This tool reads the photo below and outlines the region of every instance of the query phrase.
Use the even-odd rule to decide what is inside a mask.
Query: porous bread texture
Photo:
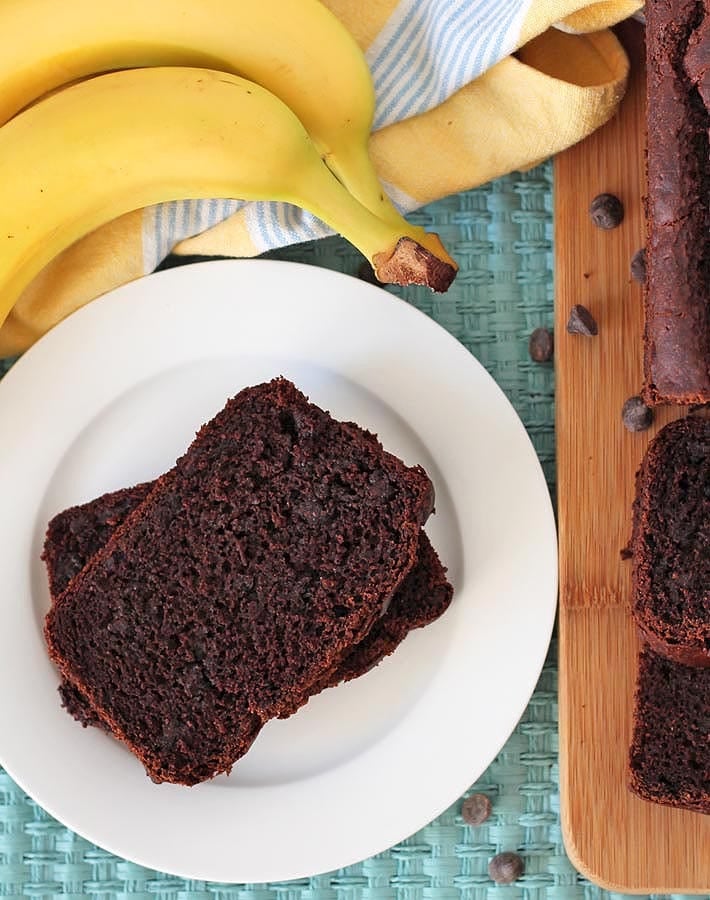
[[[280,379],[242,391],[200,431],[187,451],[57,599],[47,615],[45,631],[49,652],[65,679],[86,696],[106,726],[138,756],[152,779],[192,785],[226,771],[248,748],[264,722],[302,704],[311,686],[332,669],[368,632],[417,560],[420,528],[433,508],[433,487],[421,467],[408,468],[353,423],[340,423],[311,403],[289,381]]]
[[[309,697],[321,690],[361,676],[395,650],[411,630],[425,626],[440,616],[449,607],[453,590],[446,577],[446,571],[423,529],[420,533],[417,561],[395,593],[384,615],[377,619],[368,633],[340,662],[334,670],[310,688]],[[71,580],[108,541],[113,533],[150,493],[154,483],[148,482],[130,488],[104,494],[92,501],[63,510],[50,521],[45,540],[43,556],[47,569],[52,602],[62,593]],[[102,722],[85,696],[68,682],[63,681],[59,689],[63,705],[72,716],[84,725],[102,726]]]

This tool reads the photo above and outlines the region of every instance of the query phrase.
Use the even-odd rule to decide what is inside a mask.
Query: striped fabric
[[[377,100],[374,126],[375,130],[433,108],[518,47],[521,26],[534,0],[400,0],[386,24],[366,53],[373,76]],[[184,201],[162,204],[145,212],[143,237],[144,271],[151,272],[179,241],[212,227],[244,205],[233,201]],[[303,210],[284,203],[249,203],[244,218],[252,241],[258,252],[322,237],[332,233],[322,222]],[[412,198],[399,191],[391,199],[403,211],[411,211],[416,205]]]
[[[332,232],[318,219],[310,213],[290,204],[271,202],[250,203],[247,213],[247,222],[249,230],[258,252],[263,252],[271,248],[284,246],[291,243],[305,241],[326,236]]]
[[[463,3],[459,0],[402,0],[385,27],[366,54],[373,76],[377,100],[375,130],[425,111],[439,104],[456,91],[477,77],[515,49],[521,26],[532,0],[513,0],[507,3],[496,0],[482,0],[476,3]]]
[[[242,201],[228,200],[189,200],[185,201],[175,201],[158,205],[146,209],[143,222],[143,263],[145,273],[152,272],[162,260],[166,257],[177,242],[205,230],[223,220],[245,205]]]

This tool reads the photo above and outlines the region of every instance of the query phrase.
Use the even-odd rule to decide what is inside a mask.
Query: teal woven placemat
[[[419,833],[378,856],[335,873],[283,884],[235,885],[185,881],[126,862],[77,837],[37,806],[0,769],[0,896],[124,898],[170,900],[406,900],[589,900],[614,896],[589,884],[576,872],[565,855],[560,832],[557,757],[557,673],[554,641],[536,691],[519,725],[496,760],[467,793],[483,790],[494,804],[491,819],[473,830],[460,817],[461,800]],[[516,173],[475,190],[437,202],[411,218],[440,233],[462,268],[452,290],[440,297],[418,289],[393,289],[448,329],[482,362],[511,400],[529,431],[550,485],[554,489],[553,373],[551,364],[534,364],[527,355],[528,334],[539,325],[552,325],[553,308],[551,167],[545,166],[524,174]],[[355,273],[362,259],[342,241],[334,238],[269,254]],[[501,850],[517,851],[525,860],[525,873],[514,886],[497,887],[487,876],[488,860]],[[492,670],[487,690],[494,692],[497,673]]]

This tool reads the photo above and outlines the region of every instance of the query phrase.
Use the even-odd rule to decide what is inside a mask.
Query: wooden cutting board
[[[555,162],[555,342],[560,580],[560,747],[562,818],[565,845],[574,864],[589,879],[612,891],[644,893],[710,893],[710,817],[642,802],[627,791],[625,769],[630,733],[638,640],[628,610],[631,589],[630,564],[619,556],[629,537],[635,472],[652,435],[684,410],[662,409],[649,432],[632,434],[623,427],[620,414],[624,399],[639,392],[642,380],[642,294],[629,272],[630,257],[644,242],[642,199],[644,191],[645,91],[643,30],[637,23],[628,23],[618,31],[632,60],[632,79],[616,118],[579,145],[560,155]],[[621,227],[605,232],[592,225],[587,209],[593,197],[606,190],[622,198],[626,213]],[[598,337],[566,334],[566,324],[572,304],[587,305],[599,324]]]

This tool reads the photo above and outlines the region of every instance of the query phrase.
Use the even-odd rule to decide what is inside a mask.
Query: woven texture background
[[[495,900],[589,900],[614,896],[587,883],[574,869],[565,855],[560,832],[557,757],[557,676],[554,640],[541,679],[523,718],[499,756],[467,793],[483,791],[492,798],[493,816],[483,825],[472,829],[460,819],[461,800],[423,830],[387,852],[336,873],[284,884],[236,885],[184,881],[123,861],[79,838],[40,809],[0,769],[0,896],[65,897],[93,896],[99,900],[209,900]],[[528,334],[539,325],[552,326],[553,308],[551,167],[545,166],[524,174],[516,173],[484,187],[440,201],[411,217],[426,227],[439,232],[462,269],[452,289],[440,298],[420,289],[394,289],[453,333],[486,367],[510,398],[530,433],[550,485],[554,491],[553,365],[531,363],[527,351]],[[273,255],[355,273],[362,259],[342,241],[336,238],[279,251]],[[525,860],[525,874],[513,886],[496,886],[486,874],[490,857],[502,850],[518,851]],[[494,692],[496,673],[492,672],[487,690]]]

